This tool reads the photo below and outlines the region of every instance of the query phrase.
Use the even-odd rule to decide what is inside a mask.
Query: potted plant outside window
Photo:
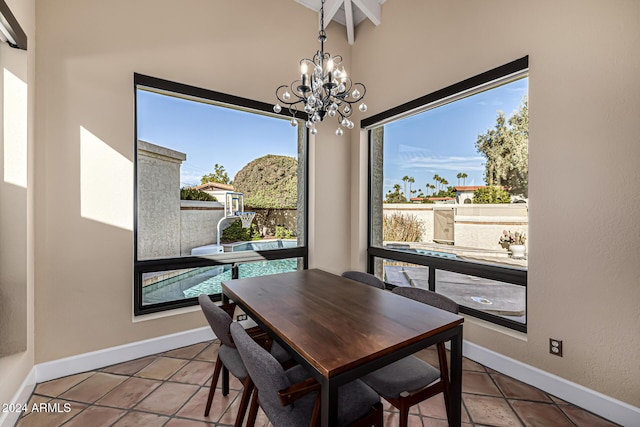
[[[515,259],[521,259],[525,257],[525,245],[526,237],[525,233],[518,232],[512,233],[511,231],[503,230],[503,233],[498,242],[502,247],[508,249],[511,253],[511,257]]]

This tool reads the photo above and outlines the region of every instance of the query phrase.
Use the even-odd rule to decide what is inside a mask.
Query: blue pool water
[[[273,260],[238,264],[239,270],[239,278],[247,278],[292,271],[297,270],[297,259],[283,259],[281,260]],[[203,293],[211,295],[221,293],[222,291],[221,283],[232,279],[232,274],[230,269],[229,269],[194,286],[183,291],[184,298],[196,297]]]
[[[161,281],[143,288],[143,305],[146,305],[195,297],[203,293],[211,295],[221,293],[221,283],[232,278],[231,265],[196,268],[182,274]],[[238,264],[240,278],[245,278],[298,270],[298,264],[297,257],[291,259],[273,260]]]
[[[410,248],[410,244],[396,243],[391,243],[386,245],[387,248],[400,250],[406,252],[416,253],[429,256],[439,257],[453,259],[457,258],[455,254],[451,253],[432,250]]]
[[[416,249],[415,252],[421,254],[430,256],[454,259],[456,258],[456,255],[452,253],[443,252],[427,250]]]
[[[247,242],[231,246],[233,252],[242,251],[254,250],[255,251],[267,250],[288,248],[292,248],[297,246],[297,241],[293,240],[277,240],[273,241],[263,241]]]

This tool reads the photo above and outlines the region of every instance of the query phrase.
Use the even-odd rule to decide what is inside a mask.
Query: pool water
[[[256,251],[278,249],[288,248],[292,248],[297,246],[297,240],[279,240],[272,240],[249,242],[238,244],[231,246],[231,250],[234,252],[243,251],[247,251],[251,250]]]
[[[415,252],[421,254],[430,256],[454,259],[456,258],[456,255],[452,253],[443,252],[427,250],[417,249],[416,248]]]
[[[203,293],[211,295],[222,293],[221,283],[232,279],[231,266],[216,266],[192,269],[191,271],[158,282],[143,288],[143,304],[147,305],[196,297]],[[246,278],[298,270],[298,262],[297,258],[286,259],[255,262],[238,264],[240,278]]]
[[[245,278],[261,276],[297,270],[298,263],[296,259],[284,259],[280,260],[275,260],[238,264],[239,270],[239,278]],[[217,294],[222,292],[221,283],[232,279],[232,274],[230,269],[229,269],[196,285],[183,291],[184,298],[198,297],[201,294]]]

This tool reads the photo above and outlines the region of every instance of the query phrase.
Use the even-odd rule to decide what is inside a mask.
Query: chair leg
[[[254,390],[252,395],[246,427],[254,427],[257,416],[258,408],[258,389],[254,387]]]
[[[217,358],[211,383],[207,402],[204,415],[205,417],[209,416],[211,406],[217,384],[222,366],[221,359]]]
[[[225,367],[227,366],[223,366],[222,369],[222,390],[223,396],[227,396],[229,393],[229,370]]]
[[[254,388],[254,384],[248,375],[245,379],[243,386],[243,391],[234,427],[241,427],[243,422],[246,411],[249,404],[249,400],[252,394]]]
[[[399,427],[406,427],[408,426],[408,422],[409,406],[405,405],[406,404],[401,404],[399,408],[400,419],[399,422]]]

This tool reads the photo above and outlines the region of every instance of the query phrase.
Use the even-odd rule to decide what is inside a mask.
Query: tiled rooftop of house
[[[205,342],[123,363],[46,382],[37,385],[28,405],[29,410],[37,403],[60,404],[47,407],[60,409],[53,412],[25,412],[17,423],[17,427],[38,426],[94,427],[103,426],[125,427],[156,426],[176,427],[187,426],[233,426],[242,384],[231,376],[229,396],[223,397],[220,389],[216,393],[209,418],[203,415],[219,341]],[[594,427],[615,425],[591,413],[514,379],[465,358],[463,362],[463,426],[513,426]],[[410,412],[409,426],[447,426],[443,395],[439,395],[413,407]],[[385,402],[385,426],[395,426],[398,422],[398,412]],[[427,349],[416,355],[437,366],[436,350]],[[271,426],[261,411],[255,426]]]

